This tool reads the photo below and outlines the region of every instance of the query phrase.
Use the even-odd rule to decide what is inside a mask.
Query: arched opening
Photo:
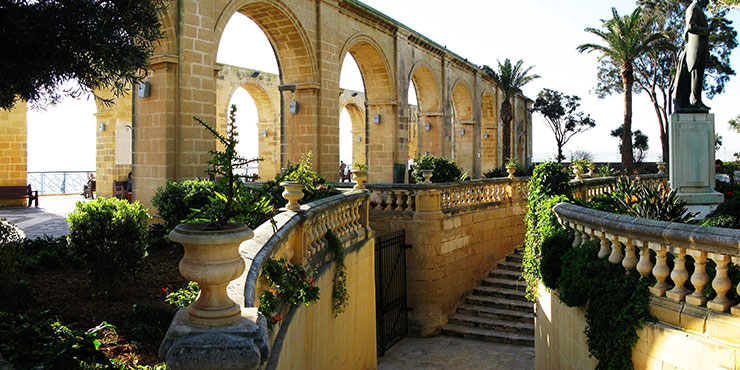
[[[444,132],[444,116],[441,110],[438,86],[437,80],[427,65],[420,62],[412,71],[410,76],[409,99],[408,103],[417,105],[417,114],[416,137],[417,155],[428,153],[439,156],[442,155],[442,144]],[[413,91],[415,98],[410,98]]]
[[[424,154],[421,150],[422,146],[420,144],[420,131],[419,120],[420,106],[416,87],[412,80],[409,84],[407,98],[407,106],[408,108],[406,114],[408,121],[408,144],[409,158],[417,158]]]
[[[452,96],[453,106],[453,157],[457,162],[461,169],[471,174],[473,170],[474,155],[473,152],[474,123],[472,119],[472,105],[470,91],[464,82],[460,81],[454,87]]]
[[[481,168],[483,172],[492,169],[500,167],[497,150],[498,148],[498,134],[496,110],[496,105],[490,93],[486,92],[481,99]]]
[[[339,119],[339,163],[337,163],[340,181],[350,181],[350,169],[353,163],[367,163],[366,150],[366,144],[367,134],[366,130],[365,109],[366,100],[365,87],[360,69],[352,55],[348,55],[344,58],[340,74],[340,80],[339,85],[341,92],[339,99],[340,114]]]

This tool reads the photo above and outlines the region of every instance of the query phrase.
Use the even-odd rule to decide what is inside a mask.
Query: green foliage
[[[193,212],[193,209],[201,209],[211,202],[209,197],[213,194],[216,188],[213,182],[208,180],[187,180],[180,182],[175,182],[167,181],[164,187],[159,187],[155,195],[152,199],[152,203],[157,209],[158,214],[165,222],[167,230],[171,230],[179,224],[187,220]]]
[[[33,310],[25,314],[20,314],[0,312],[0,354],[16,368],[21,369],[39,368],[44,369],[72,369],[113,368],[113,364],[103,352],[99,350],[102,331],[106,329],[113,330],[113,326],[105,323],[86,331],[71,330],[56,320],[50,317],[47,311],[41,312]]]
[[[78,262],[71,254],[68,243],[67,238],[63,236],[57,237],[53,237],[49,235],[44,235],[43,237],[34,239],[24,239],[23,252],[19,260],[20,265],[23,270],[29,272],[35,271],[40,269],[51,270],[59,267],[72,265]]]
[[[733,174],[734,176],[734,171],[740,171],[740,161],[736,161],[732,162],[728,161],[727,162],[723,162],[720,166],[718,171],[716,172],[729,175],[732,179]]]
[[[507,177],[508,175],[504,168],[496,168],[488,170],[482,175],[486,178],[498,178]]]
[[[333,278],[332,303],[333,301],[332,310],[335,317],[344,312],[348,303],[349,297],[346,286],[347,284],[346,268],[344,260],[345,258],[345,251],[339,238],[335,235],[333,231],[328,230],[325,236],[328,246],[328,250],[333,253],[334,256],[335,270]]]
[[[688,213],[686,207],[687,203],[678,197],[675,190],[669,190],[662,184],[656,185],[636,180],[630,180],[628,177],[624,176],[617,179],[614,190],[611,194],[615,208],[615,212],[624,215],[661,221],[687,223],[691,221],[696,215],[696,213]],[[586,204],[586,206],[591,206],[591,204]]]
[[[550,234],[544,236],[541,247],[541,256],[540,269],[542,278],[542,282],[548,289],[558,289],[558,280],[561,275],[562,257],[571,248],[572,242],[572,235],[564,230],[557,230]]]
[[[270,328],[283,319],[280,315],[287,304],[288,308],[302,304],[307,306],[311,303],[319,300],[319,288],[314,286],[314,280],[304,268],[297,264],[291,264],[283,258],[277,260],[271,259],[265,262],[263,267],[262,276],[270,286],[270,289],[265,291],[260,299],[260,304],[258,309],[267,319]]]
[[[173,292],[169,292],[166,297],[165,302],[179,308],[186,307],[195,301],[200,291],[200,288],[197,282],[193,282],[189,282],[187,287],[178,290]]]
[[[159,343],[163,340],[176,311],[172,307],[164,306],[157,306],[149,304],[135,304],[133,308],[134,312],[132,319],[132,333],[135,340],[144,343]]]
[[[535,167],[533,174],[529,182],[529,199],[533,199],[538,202],[552,196],[559,195],[571,196],[571,191],[569,183],[570,179],[570,175],[560,164],[553,162],[545,162]]]
[[[11,293],[15,288],[20,277],[20,271],[18,261],[22,251],[25,234],[18,228],[4,219],[0,219],[0,295],[6,295]]]
[[[368,169],[367,164],[360,162],[354,162],[352,165],[352,169],[355,170],[366,170]]]
[[[147,223],[149,215],[139,202],[130,203],[125,200],[101,197],[89,202],[77,202],[75,211],[68,216],[69,228],[68,241],[73,254],[77,258],[85,265],[92,286],[96,293],[105,295],[116,294],[124,281],[134,275],[138,270],[146,255]]]
[[[702,221],[702,226],[712,226],[736,229],[740,229],[740,195],[734,195],[726,200],[722,203]]]
[[[643,161],[647,152],[649,148],[648,140],[648,136],[644,134],[641,130],[636,130],[632,132],[633,141],[632,146],[633,154],[635,161],[639,163]],[[622,139],[624,131],[624,125],[620,125],[619,127],[611,131],[610,135],[618,139],[619,141],[618,149],[619,153],[622,153]]]
[[[607,164],[597,168],[596,171],[599,177],[612,177],[617,176],[619,175],[619,171],[615,169],[611,168],[609,164]]]
[[[593,162],[586,160],[580,159],[576,159],[571,161],[571,166],[575,166],[576,167],[583,173],[587,173],[589,165],[593,164]]]
[[[566,158],[563,154],[563,146],[576,134],[584,132],[596,126],[595,122],[591,117],[580,110],[580,99],[577,95],[569,96],[553,90],[547,89],[543,89],[538,95],[531,111],[539,113],[544,117],[546,122],[554,134],[558,151],[556,159],[559,163]]]
[[[430,169],[434,171],[431,180],[434,183],[441,183],[461,181],[462,171],[457,167],[457,163],[454,160],[442,157],[438,157],[427,154],[415,160],[414,170],[412,174],[417,183],[422,183],[424,179],[421,171]]]
[[[313,154],[310,152],[302,156],[301,160],[298,164],[290,165],[277,175],[274,180],[269,181],[263,186],[262,190],[269,198],[270,204],[276,208],[284,207],[287,202],[282,196],[283,188],[279,183],[286,182],[297,182],[303,185],[303,190],[304,196],[299,202],[303,204],[309,203],[329,196],[334,188],[327,180],[312,169],[312,160]]]
[[[589,298],[591,286],[593,283],[592,279],[598,272],[594,270],[602,266],[594,263],[597,258],[598,250],[594,242],[589,242],[573,248],[567,248],[562,256],[562,272],[557,281],[559,288],[558,298],[569,307],[585,306]]]

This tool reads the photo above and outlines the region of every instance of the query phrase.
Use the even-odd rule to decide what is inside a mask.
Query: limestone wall
[[[116,99],[114,104],[108,106],[97,102],[96,124],[96,196],[113,197],[113,181],[122,181],[127,179],[128,173],[132,171],[133,149],[133,130],[132,97],[129,93]],[[109,93],[97,91],[100,96],[107,97],[111,95]],[[138,174],[134,174],[135,180]]]
[[[415,336],[429,336],[437,334],[463,300],[493,268],[517,247],[522,245],[524,238],[524,203],[516,200],[485,205],[471,209],[442,212],[432,217],[394,218],[387,215],[371,216],[371,227],[379,235],[392,230],[406,229],[406,242],[413,247],[407,250],[407,282],[408,304],[413,310],[409,312],[409,332]]]
[[[651,303],[651,312],[658,315],[662,322],[655,324],[648,324],[637,332],[640,338],[632,353],[635,370],[649,369],[740,369],[740,324],[740,317],[703,310],[703,314],[698,315],[700,325],[690,325],[697,322],[697,315],[682,313],[683,304],[670,307],[655,300]],[[535,327],[535,355],[536,369],[593,369],[597,363],[596,359],[588,357],[588,348],[584,331],[586,323],[584,308],[568,308],[552,293],[540,285],[540,295],[537,301],[537,313]],[[676,318],[684,316],[683,322],[695,330],[679,323],[680,327],[666,324],[663,319],[671,311]]]
[[[8,111],[0,109],[0,186],[8,186],[27,185],[27,146],[26,142],[27,134],[27,128],[26,117],[27,107],[25,102],[18,102],[12,110]],[[0,200],[0,206],[7,205],[25,205],[27,201],[23,199],[18,200]]]
[[[377,364],[376,355],[375,287],[374,266],[374,239],[368,239],[360,246],[348,252],[345,260],[349,301],[345,312],[335,317],[332,312],[332,281],[335,267],[334,263],[320,271],[316,284],[320,290],[320,300],[309,306],[299,306],[292,315],[288,314],[287,330],[283,338],[279,334],[271,350],[278,354],[275,369],[375,369]],[[272,366],[272,357],[268,366]]]

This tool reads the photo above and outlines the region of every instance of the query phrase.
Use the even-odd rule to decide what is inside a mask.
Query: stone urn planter
[[[657,164],[658,174],[661,175],[665,175],[665,171],[667,167],[667,164],[664,162],[658,162]]]
[[[512,179],[515,177],[514,175],[516,171],[516,166],[506,166],[506,170],[508,174],[508,178],[511,179]]]
[[[300,204],[297,202],[305,196],[302,190],[303,186],[302,184],[295,182],[283,182],[279,184],[285,188],[285,189],[282,195],[288,202],[285,207],[286,210],[291,211],[296,211],[300,210]]]
[[[582,176],[583,172],[579,166],[573,165],[572,166],[572,172],[574,173],[575,177],[575,181],[582,181]]]
[[[178,225],[169,235],[169,239],[183,245],[185,253],[179,264],[179,269],[183,277],[199,284],[201,291],[197,299],[187,309],[187,321],[192,324],[214,327],[226,326],[238,322],[241,317],[241,307],[227,296],[227,285],[242,274],[245,268],[245,263],[239,252],[239,247],[242,242],[253,237],[253,231],[244,224],[228,223],[223,230],[204,230],[206,223],[188,223]]]
[[[595,177],[595,173],[594,172],[595,168],[595,164],[591,163],[588,166],[589,171],[588,174],[589,177]]]
[[[432,169],[422,169],[421,172],[424,179],[423,183],[426,184],[430,184],[432,183],[431,178],[433,175],[434,170]]]
[[[360,190],[365,189],[364,183],[367,181],[367,170],[352,169],[352,175],[353,179],[356,183],[356,184],[353,188],[353,190]]]

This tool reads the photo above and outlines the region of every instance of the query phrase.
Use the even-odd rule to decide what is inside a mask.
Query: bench
[[[127,183],[127,181],[114,181],[113,184],[113,195],[114,197],[119,199],[124,200],[128,199],[128,193],[126,189]]]
[[[15,199],[28,198],[28,206],[29,208],[34,200],[35,202],[35,207],[38,207],[38,191],[33,191],[30,184],[26,186],[0,186],[0,199]]]
[[[90,198],[94,199],[94,194],[96,191],[96,180],[92,180],[87,183],[89,184],[84,186],[83,193],[82,195],[86,198]]]

